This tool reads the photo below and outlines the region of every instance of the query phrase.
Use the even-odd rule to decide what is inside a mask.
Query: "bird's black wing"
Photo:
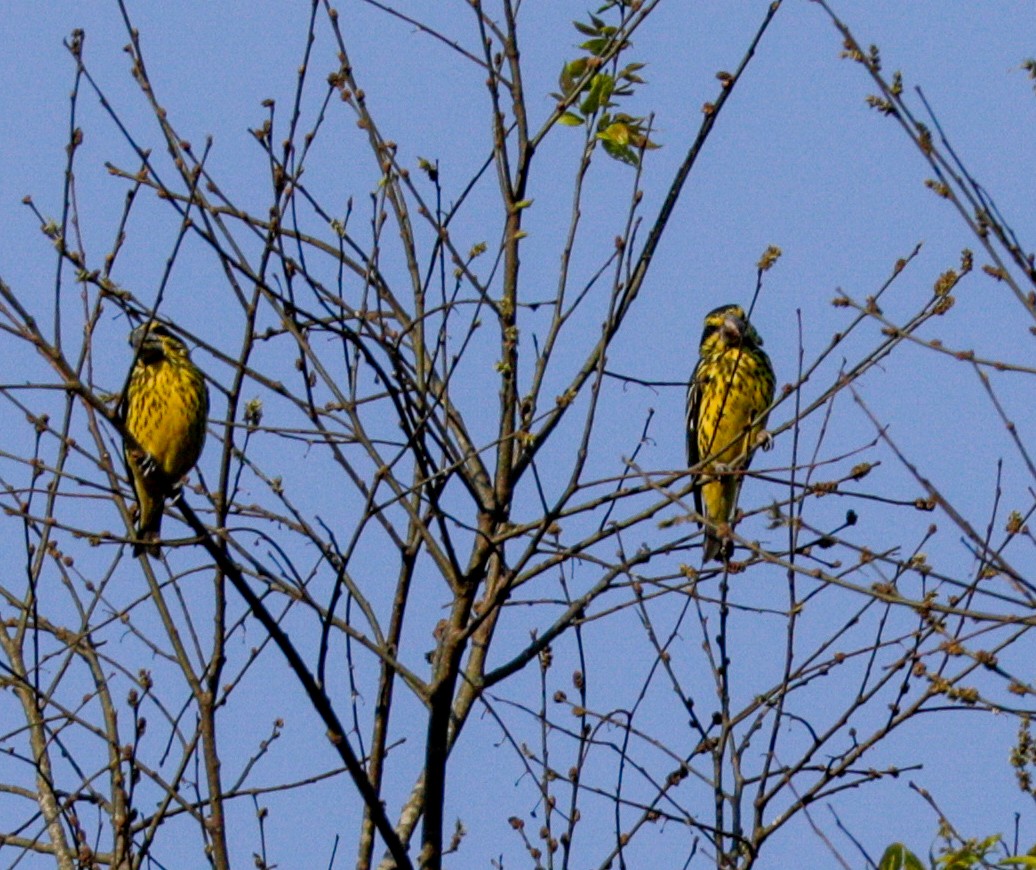
[[[118,420],[122,426],[124,432],[127,423],[129,378],[127,376],[127,382],[124,386],[116,407],[116,415]],[[132,482],[134,478],[133,470],[131,466],[130,447],[125,437],[121,437],[122,449],[120,452],[122,456],[127,479]]]
[[[694,372],[688,389],[686,405],[686,431],[687,439],[686,443],[688,467],[693,467],[698,464],[701,458],[699,450],[697,429],[700,411],[701,393],[701,386],[699,382],[699,373],[701,366],[700,361]],[[700,486],[696,486],[693,491],[696,512],[702,513],[702,502]]]

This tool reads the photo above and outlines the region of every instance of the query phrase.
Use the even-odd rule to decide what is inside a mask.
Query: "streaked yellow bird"
[[[696,468],[695,504],[697,512],[709,522],[705,527],[704,561],[728,561],[734,552],[728,525],[734,515],[742,480],[741,472],[748,468],[756,447],[767,437],[765,431],[768,409],[774,398],[775,378],[770,360],[761,347],[763,342],[739,305],[723,305],[706,315],[699,351],[700,357],[689,388],[687,400],[687,450],[689,467]]]
[[[185,476],[199,459],[205,440],[209,398],[203,374],[192,362],[186,345],[166,327],[151,322],[133,330],[129,339],[136,352],[121,410],[126,430],[137,443],[124,442],[124,458],[133,483],[139,510],[134,557],[146,552],[155,557],[160,556],[160,528],[166,499],[176,494]]]

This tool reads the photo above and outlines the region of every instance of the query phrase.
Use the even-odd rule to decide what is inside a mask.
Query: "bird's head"
[[[763,341],[749,321],[745,312],[739,305],[730,304],[717,307],[706,315],[700,346],[701,355],[705,356],[718,351],[741,346],[750,349],[761,346]]]
[[[132,347],[137,350],[139,359],[146,363],[152,363],[164,358],[187,355],[188,351],[184,344],[173,332],[163,325],[155,322],[150,322],[137,327],[130,334],[129,341]]]

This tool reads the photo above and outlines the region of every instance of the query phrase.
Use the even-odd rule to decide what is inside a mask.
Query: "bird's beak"
[[[153,334],[149,328],[149,325],[145,323],[135,328],[131,333],[129,338],[129,342],[132,347],[140,353],[153,352],[161,352],[162,346],[160,339]]]
[[[724,319],[722,326],[722,330],[725,337],[732,342],[740,342],[745,330],[745,324],[743,320],[737,317],[727,315]]]

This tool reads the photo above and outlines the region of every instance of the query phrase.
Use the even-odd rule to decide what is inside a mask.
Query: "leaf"
[[[644,79],[636,74],[646,65],[643,63],[634,62],[626,65],[617,75],[617,78],[631,83],[644,84]]]
[[[617,144],[606,139],[601,141],[606,153],[613,158],[628,165],[635,166],[639,164],[638,153],[628,146],[617,145]]]
[[[628,124],[621,122],[615,122],[610,124],[603,130],[597,133],[597,137],[602,140],[615,143],[616,145],[625,146],[630,144],[630,130]]]
[[[581,104],[580,109],[584,115],[590,115],[607,106],[614,87],[614,79],[606,73],[598,73],[593,77],[587,96]]]
[[[586,72],[588,60],[587,58],[579,58],[563,65],[561,73],[559,76],[559,85],[563,94],[569,97],[574,91],[577,84],[584,76]]]
[[[578,45],[578,46],[594,55],[599,57],[604,54],[611,43],[611,39],[606,37],[596,37]]]
[[[887,848],[878,865],[878,870],[924,870],[921,861],[901,843],[894,843]]]
[[[651,140],[638,128],[631,133],[630,145],[639,150],[656,150],[662,146]]]
[[[566,126],[580,126],[584,123],[584,119],[580,116],[570,111],[565,111],[559,118],[559,123]]]
[[[968,839],[959,849],[947,851],[936,859],[936,863],[944,870],[970,870],[980,864],[985,864],[989,854],[1001,843],[1001,836],[997,834],[988,837],[982,840]]]

